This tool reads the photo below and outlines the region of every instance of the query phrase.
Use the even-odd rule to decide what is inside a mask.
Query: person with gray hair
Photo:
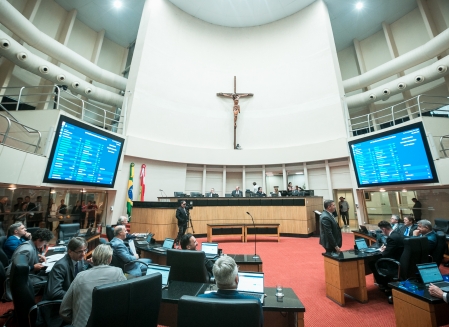
[[[421,220],[417,222],[418,228],[413,232],[413,236],[418,237],[423,237],[423,236],[427,237],[429,246],[429,252],[432,253],[432,252],[435,248],[437,243],[437,236],[435,232],[433,229],[431,222],[428,220]]]
[[[341,230],[334,217],[333,214],[335,212],[336,208],[335,202],[332,200],[324,200],[324,210],[320,216],[320,239],[319,243],[323,246],[327,253],[333,253],[331,252],[340,253],[341,251],[342,241],[342,237]]]
[[[31,234],[27,230],[25,226],[20,222],[19,223],[15,223],[10,226],[8,230],[8,234],[9,236],[3,245],[3,249],[8,259],[12,259],[11,258],[14,252],[19,245],[31,239]]]
[[[88,320],[91,312],[92,302],[92,290],[97,286],[126,280],[125,276],[120,268],[109,266],[112,259],[113,250],[108,244],[100,244],[94,251],[92,256],[94,267],[86,271],[80,272],[70,286],[62,301],[59,313],[64,321],[76,327],[86,326]]]
[[[132,253],[130,249],[126,247],[123,241],[126,239],[127,231],[125,226],[119,225],[114,228],[114,237],[110,243],[112,247],[113,252],[117,259],[121,261],[124,266],[124,271],[129,274],[136,276],[140,276],[145,274],[147,269],[147,264],[153,262],[149,259],[139,259],[139,255]],[[138,258],[140,262],[136,262],[132,263],[132,261],[137,260]]]
[[[390,219],[390,223],[392,227],[393,231],[395,231],[403,226],[402,225],[401,223],[400,225],[399,221],[400,219],[398,215],[392,215]]]
[[[237,291],[239,280],[238,271],[238,267],[234,259],[228,256],[221,256],[215,263],[213,267],[213,272],[218,289],[217,292],[212,292],[205,294],[198,295],[198,297],[209,298],[218,298],[234,300],[235,299],[249,299],[253,300],[255,299],[259,301],[260,309],[260,324],[263,325],[263,315],[262,306],[258,298],[247,295],[241,294]]]
[[[117,226],[120,225],[125,226],[126,229],[126,223],[127,225],[129,220],[128,217],[123,215],[119,217],[117,221]],[[128,232],[125,240],[128,240],[133,239],[137,237],[135,234],[130,234]]]

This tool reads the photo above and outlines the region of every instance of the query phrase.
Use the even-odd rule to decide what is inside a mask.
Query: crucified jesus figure
[[[217,96],[221,96],[228,97],[232,98],[234,102],[233,110],[234,116],[234,127],[237,127],[236,122],[237,122],[238,114],[240,113],[239,98],[243,97],[252,96],[254,95],[251,93],[242,94],[234,93],[217,93]]]

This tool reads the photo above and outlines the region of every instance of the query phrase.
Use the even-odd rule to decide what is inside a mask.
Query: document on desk
[[[129,240],[129,246],[131,251],[134,255],[137,254],[135,245],[133,240]]]
[[[48,263],[55,262],[59,260],[64,257],[65,254],[61,253],[63,254],[56,254],[46,257],[47,264]]]
[[[46,269],[46,273],[49,273],[52,269],[56,262],[51,262],[46,264],[47,268]]]

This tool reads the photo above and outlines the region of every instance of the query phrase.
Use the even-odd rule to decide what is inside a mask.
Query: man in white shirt
[[[435,297],[443,299],[446,303],[449,303],[448,294],[448,292],[445,292],[439,288],[440,287],[434,285],[431,283],[429,287],[429,291],[430,295]]]

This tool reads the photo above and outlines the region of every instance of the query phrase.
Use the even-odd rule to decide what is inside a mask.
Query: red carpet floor
[[[350,298],[346,297],[346,307],[341,307],[326,297],[325,293],[323,249],[318,243],[318,238],[292,238],[282,237],[279,243],[268,237],[258,237],[257,252],[262,258],[265,275],[266,286],[273,287],[280,282],[285,288],[289,287],[293,289],[306,308],[305,317],[305,323],[306,327],[315,326],[365,326],[381,327],[395,326],[395,319],[393,305],[388,304],[386,296],[374,285],[372,275],[366,276],[369,302],[365,304],[361,304]],[[254,253],[254,242],[241,243],[238,238],[217,239],[224,253],[243,254],[249,254]],[[343,250],[347,250],[353,247],[353,235],[345,233],[343,237]],[[12,303],[0,303],[0,315],[13,307]],[[440,267],[443,274],[449,274],[449,268]],[[0,324],[3,325],[5,319],[0,319]],[[199,243],[207,240],[200,238]]]

